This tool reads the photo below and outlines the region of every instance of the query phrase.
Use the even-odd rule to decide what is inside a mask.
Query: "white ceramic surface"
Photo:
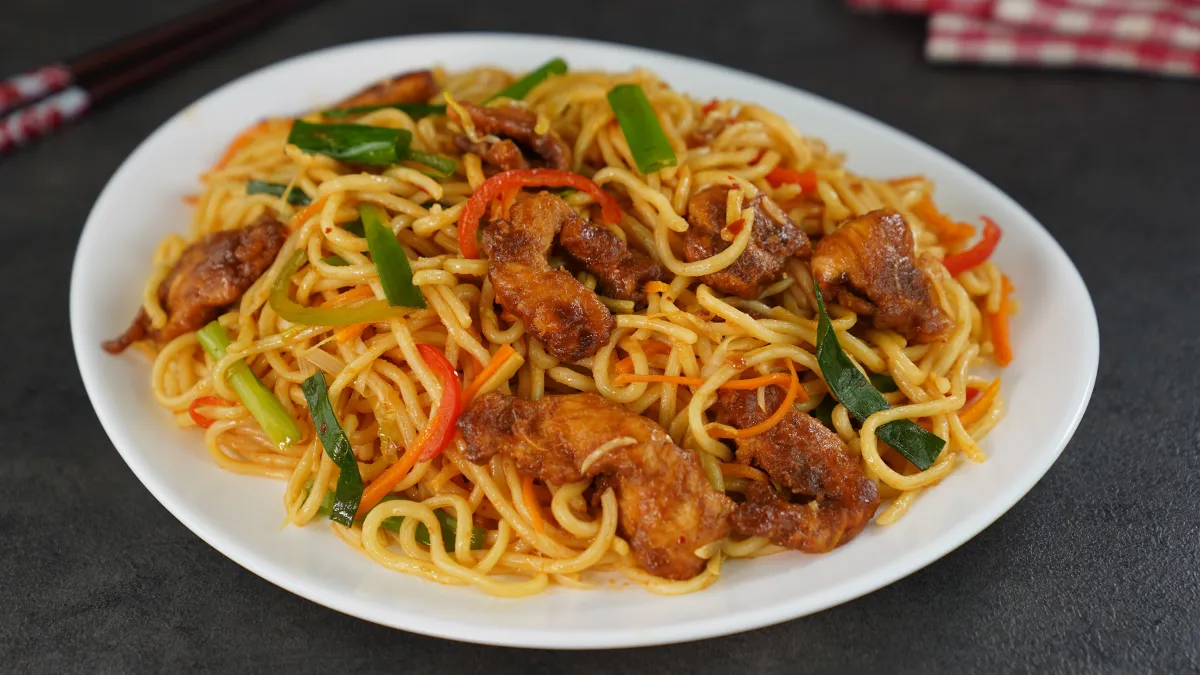
[[[124,162],[97,200],[77,247],[70,297],[74,346],[85,385],[101,422],[124,459],[149,490],[179,520],[222,553],[267,580],[330,608],[406,630],[465,641],[515,646],[566,648],[620,647],[677,642],[748,630],[805,615],[866,594],[933,562],[989,525],[1026,493],[1054,462],[1080,421],[1094,384],[1099,350],[1095,313],[1083,282],[1062,249],[1028,213],[984,179],[934,149],[872,119],[805,92],[735,70],[638,48],[569,39],[491,34],[460,34],[396,38],[348,45],[297,57],[245,76],[209,94],[165,123]],[[825,138],[832,148],[847,152],[854,171],[881,176],[924,174],[936,181],[939,205],[957,218],[971,220],[985,213],[1003,225],[1005,236],[996,256],[1015,284],[1022,308],[1013,325],[1016,359],[1003,378],[1008,416],[983,444],[990,460],[978,466],[967,461],[941,485],[921,496],[904,519],[889,528],[871,526],[850,544],[822,557],[790,553],[726,564],[722,578],[707,591],[676,598],[657,597],[634,585],[606,585],[590,592],[558,588],[525,600],[499,600],[470,588],[443,586],[381,568],[337,540],[325,526],[281,529],[283,483],[224,472],[209,461],[198,433],[179,430],[151,398],[148,363],[135,352],[116,359],[100,350],[100,340],[119,334],[134,313],[155,243],[168,231],[184,232],[190,214],[180,198],[198,189],[197,176],[216,160],[237,132],[267,115],[285,115],[333,101],[378,78],[437,62],[450,70],[495,63],[520,72],[555,56],[564,56],[573,68],[652,69],[676,88],[703,99],[718,96],[758,102],[783,115],[803,132]]]

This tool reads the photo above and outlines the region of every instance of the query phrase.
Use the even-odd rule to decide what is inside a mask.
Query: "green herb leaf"
[[[279,448],[288,447],[300,439],[302,435],[295,421],[271,391],[256,377],[243,360],[238,359],[227,370],[227,380],[241,401],[273,443]],[[230,340],[224,329],[215,319],[196,333],[198,340],[208,355],[216,361],[225,358]]]
[[[373,166],[389,166],[398,162],[407,152],[413,136],[408,130],[352,124],[318,124],[296,119],[286,142],[309,154],[322,154],[344,162]]]
[[[358,206],[372,260],[380,277],[380,281],[389,304],[394,306],[426,308],[426,303],[420,291],[413,283],[413,273],[404,249],[391,229],[384,224],[386,215],[380,207],[367,203],[362,203]]]
[[[390,104],[359,106],[342,109],[334,109],[326,110],[321,113],[325,117],[331,119],[338,119],[362,115],[382,109],[396,109],[406,113],[414,120],[433,115],[446,115],[446,106],[441,104],[411,103],[396,103]]]
[[[434,513],[440,523],[444,548],[449,552],[454,552],[458,522],[456,518],[438,508]],[[477,526],[473,526],[470,541],[470,548],[474,550],[482,549],[486,541],[486,531]],[[380,526],[397,535],[404,520],[404,516],[395,516],[383,520]],[[431,545],[430,534],[424,523],[418,523],[415,534],[416,541],[427,546]],[[392,495],[388,495],[383,498],[380,503],[402,498]]]
[[[457,168],[457,161],[453,158],[441,155],[428,153],[410,149],[405,156],[406,159],[433,169],[432,177],[437,178],[446,178],[454,175]]]
[[[329,516],[331,520],[348,527],[352,526],[361,499],[364,486],[352,448],[340,425],[329,401],[326,381],[323,373],[319,371],[302,383],[302,389],[319,438],[326,453],[340,469],[334,500]]]
[[[633,84],[622,84],[609,91],[607,97],[640,172],[648,175],[666,167],[677,165],[676,156],[662,129],[656,114],[641,86]]]
[[[303,191],[299,187],[294,187],[289,191],[287,185],[255,180],[251,180],[247,182],[246,195],[257,194],[267,194],[282,198],[287,192],[287,201],[291,204],[299,206],[306,206],[311,204],[311,198]]]
[[[552,75],[564,75],[568,69],[567,63],[561,58],[555,58],[532,71],[500,91],[494,94],[484,101],[485,104],[500,98],[507,98],[517,100],[522,99],[537,85]]]
[[[342,326],[360,323],[367,323],[404,316],[404,312],[393,307],[381,300],[370,300],[347,307],[303,307],[288,296],[292,277],[303,265],[307,259],[305,251],[300,250],[294,252],[282,267],[271,288],[268,299],[268,305],[282,318],[293,323],[321,326]]]
[[[845,353],[839,343],[826,310],[819,286],[814,282],[819,317],[817,337],[817,359],[826,383],[830,390],[855,418],[862,422],[874,413],[890,408],[885,399],[877,392]],[[916,425],[910,420],[896,420],[877,428],[877,436],[896,450],[921,470],[928,469],[937,459],[945,443],[942,439]]]

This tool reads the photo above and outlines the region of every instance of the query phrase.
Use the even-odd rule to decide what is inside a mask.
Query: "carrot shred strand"
[[[999,392],[1001,383],[1001,378],[997,377],[977,399],[958,413],[959,420],[964,427],[969,427],[982,418],[992,406]]]
[[[477,393],[487,381],[491,377],[500,370],[504,363],[517,354],[514,348],[509,344],[505,344],[496,352],[482,370],[474,379],[464,392],[463,397],[464,402],[469,404]]]
[[[529,475],[522,476],[521,492],[523,500],[535,530],[539,533],[544,533],[545,529],[545,523],[538,503],[534,491],[533,477]]]
[[[721,474],[727,477],[734,476],[747,478],[759,482],[766,482],[767,478],[766,474],[755,468],[746,465],[735,463],[720,463]]]

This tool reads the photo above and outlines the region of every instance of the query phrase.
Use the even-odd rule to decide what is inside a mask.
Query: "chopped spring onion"
[[[427,307],[425,300],[419,289],[413,283],[413,274],[405,250],[389,226],[385,225],[387,217],[383,209],[373,204],[361,203],[358,208],[372,260],[378,273],[388,304],[393,306],[423,308]]]
[[[389,166],[395,164],[406,155],[412,140],[412,134],[408,130],[352,124],[318,124],[296,119],[286,142],[309,154],[322,154],[341,161],[370,166]]]
[[[382,109],[396,109],[406,113],[414,120],[433,115],[446,115],[446,106],[439,104],[413,103],[395,103],[391,104],[360,106],[342,109],[332,109],[326,110],[321,113],[325,118],[336,119],[362,115]]]
[[[329,401],[326,381],[323,372],[319,371],[302,382],[302,389],[319,438],[326,453],[340,469],[334,500],[329,515],[330,519],[347,527],[352,526],[363,492],[363,483],[354,454]]]
[[[407,130],[354,124],[318,124],[297,120],[294,124],[288,139],[289,143],[310,154],[322,154],[344,162],[374,166],[390,166],[406,160],[430,167],[438,173],[435,177],[447,177],[454,174],[458,163],[451,157],[411,150],[412,133]]]
[[[288,203],[299,206],[307,206],[311,204],[312,200],[304,191],[299,188],[294,186],[289,190],[287,185],[279,184],[256,180],[251,180],[247,182],[246,195],[259,194],[267,194],[282,198],[286,192]]]
[[[449,552],[454,552],[458,522],[456,518],[439,509],[435,509],[434,513],[439,522],[445,549]],[[486,540],[486,531],[477,526],[473,526],[470,541],[470,549],[477,550],[483,548]],[[381,524],[383,528],[394,533],[398,533],[404,520],[404,516],[394,516],[383,520]],[[415,537],[418,542],[427,546],[431,543],[430,534],[424,523],[418,523],[416,530]],[[382,499],[380,503],[403,498],[392,495],[388,495]]]
[[[641,87],[635,84],[623,84],[615,87],[608,92],[607,98],[613,111],[640,172],[647,175],[669,166],[674,166],[678,163],[674,151],[664,133],[654,110]]]
[[[335,255],[331,255],[320,259],[325,263],[332,266],[348,266],[351,264],[339,256]]]
[[[567,63],[561,58],[555,58],[527,74],[500,91],[494,94],[484,101],[484,105],[500,98],[506,98],[516,100],[522,99],[537,85],[552,75],[562,75],[566,73],[568,68]]]
[[[342,326],[361,323],[369,323],[403,316],[403,311],[389,306],[387,302],[379,300],[371,300],[346,307],[303,307],[288,296],[292,276],[303,266],[307,259],[305,251],[296,251],[284,264],[271,288],[268,300],[270,307],[282,318],[293,323],[322,326]]]
[[[818,286],[815,282],[818,313],[817,359],[826,383],[830,390],[855,418],[862,422],[875,413],[891,407],[871,385],[846,354],[838,342]],[[922,470],[928,469],[937,459],[946,442],[918,426],[910,420],[897,420],[878,427],[877,436]]]
[[[363,224],[361,220],[356,219],[356,220],[343,223],[340,223],[339,226],[346,231],[359,237],[365,237],[365,234]]]
[[[898,391],[898,387],[893,377],[887,374],[869,373],[868,379],[872,387],[880,393],[890,393]]]
[[[227,369],[227,380],[241,401],[273,443],[280,448],[290,446],[303,436],[295,422],[277,398],[254,374],[242,359],[238,359]],[[215,319],[197,332],[197,339],[210,357],[217,361],[225,358],[230,340],[224,329]]]
[[[405,159],[426,166],[433,170],[433,178],[445,178],[454,175],[457,168],[457,161],[453,158],[442,155],[427,153],[410,149],[405,155]]]

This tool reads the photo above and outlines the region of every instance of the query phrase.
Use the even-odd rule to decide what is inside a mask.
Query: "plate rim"
[[[261,67],[229,81],[193,101],[158,126],[122,162],[100,192],[81,231],[72,264],[69,297],[70,322],[74,352],[89,400],[111,443],[141,483],[176,519],[217,551],[250,572],[290,592],[344,614],[410,632],[459,641],[507,647],[573,649],[628,648],[668,644],[723,636],[773,625],[819,612],[866,595],[929,566],[983,531],[1007,512],[1042,479],[1069,443],[1082,420],[1093,393],[1099,366],[1099,328],[1092,297],[1077,267],[1041,222],[986,178],[934,146],[884,122],[815,93],[753,73],[683,55],[615,42],[537,34],[480,31],[392,36],[335,45],[296,55]],[[1077,286],[1085,303],[1087,325],[1082,333],[1087,382],[1056,447],[1036,455],[1037,463],[1004,488],[989,510],[976,510],[931,543],[888,561],[865,580],[862,575],[794,600],[783,601],[730,616],[707,617],[648,629],[605,628],[599,631],[559,631],[496,627],[483,629],[448,620],[408,615],[409,621],[396,620],[397,615],[380,616],[358,598],[340,595],[293,577],[287,569],[231,542],[216,543],[222,537],[218,528],[211,528],[150,475],[151,469],[141,461],[131,441],[123,436],[120,419],[103,401],[97,374],[86,364],[94,359],[93,344],[84,343],[80,328],[86,293],[79,272],[84,253],[98,235],[97,214],[144,152],[161,135],[168,133],[193,107],[217,97],[246,81],[308,60],[385,43],[448,42],[471,40],[536,41],[566,48],[573,46],[622,51],[635,56],[669,60],[688,68],[720,71],[808,98],[835,112],[893,137],[908,152],[926,154],[974,181],[989,199],[1002,202],[1037,226],[1032,231]]]

